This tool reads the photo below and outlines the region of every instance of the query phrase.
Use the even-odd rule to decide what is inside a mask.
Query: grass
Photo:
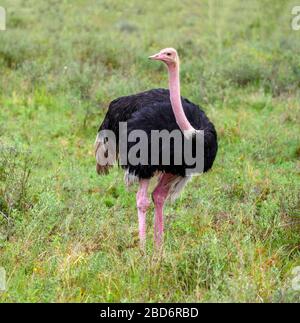
[[[290,25],[293,1],[181,1],[88,1],[10,1],[1,1],[7,9],[7,30],[0,33],[0,263],[6,270],[8,290],[0,294],[0,302],[113,302],[118,301],[173,302],[300,302],[300,294],[292,289],[292,270],[300,265],[299,212],[299,165],[300,79],[299,32],[292,31]],[[219,151],[213,170],[205,175],[193,179],[177,202],[166,207],[166,233],[164,258],[157,260],[153,254],[153,209],[149,211],[147,255],[142,257],[138,249],[137,218],[135,204],[135,188],[125,189],[122,171],[116,168],[106,177],[96,176],[92,143],[109,102],[116,97],[151,88],[167,86],[166,72],[162,66],[148,61],[147,56],[166,46],[176,46],[182,59],[182,94],[201,105],[215,124],[219,135]]]

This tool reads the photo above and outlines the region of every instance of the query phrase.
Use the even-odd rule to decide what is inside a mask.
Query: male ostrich
[[[212,167],[217,151],[217,136],[214,126],[205,114],[199,107],[180,95],[179,58],[176,50],[172,48],[167,48],[148,58],[150,59],[164,62],[167,66],[169,78],[169,89],[154,89],[133,95],[118,98],[111,102],[104,120],[99,129],[95,145],[95,154],[97,162],[96,169],[99,174],[106,174],[113,161],[103,161],[104,155],[106,158],[112,148],[103,134],[102,130],[112,130],[116,136],[116,148],[121,138],[119,127],[119,122],[127,122],[127,131],[144,130],[148,136],[149,152],[151,141],[150,134],[152,130],[171,130],[178,129],[181,135],[192,139],[197,130],[204,130],[204,165],[203,172],[207,171]],[[162,246],[164,229],[163,218],[163,210],[166,199],[178,196],[190,177],[186,175],[186,164],[178,165],[171,161],[169,165],[164,165],[159,158],[159,165],[133,165],[129,163],[121,166],[125,169],[125,180],[127,184],[138,181],[139,187],[136,197],[136,201],[138,213],[140,248],[145,249],[146,233],[146,212],[150,204],[148,197],[148,188],[150,180],[153,176],[158,176],[158,183],[152,194],[152,198],[155,206],[154,235],[155,245],[158,249]],[[174,157],[174,146],[171,146],[170,155]],[[163,148],[161,144],[158,149],[161,157]],[[128,142],[128,147],[133,144]],[[195,139],[192,144],[195,145]]]

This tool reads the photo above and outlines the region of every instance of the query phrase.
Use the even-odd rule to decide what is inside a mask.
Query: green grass
[[[125,1],[10,1],[1,1],[7,9],[8,30],[0,33],[0,263],[6,270],[8,290],[0,294],[1,302],[27,302],[156,301],[205,302],[209,301],[260,302],[300,302],[300,293],[292,290],[292,269],[300,265],[299,159],[300,155],[299,131],[300,115],[300,33],[290,30],[291,9],[295,1],[237,1]],[[219,152],[212,171],[193,180],[176,203],[166,207],[166,232],[164,258],[158,260],[153,253],[153,207],[148,214],[148,231],[147,254],[143,257],[139,251],[134,187],[127,190],[124,184],[122,171],[116,168],[106,177],[96,176],[93,149],[94,138],[110,101],[116,97],[151,88],[168,86],[165,68],[147,60],[147,56],[168,45],[178,48],[182,63],[182,94],[202,105],[216,126],[219,136]]]

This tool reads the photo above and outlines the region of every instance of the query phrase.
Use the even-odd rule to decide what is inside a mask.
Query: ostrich
[[[118,149],[121,138],[125,134],[121,133],[118,126],[120,122],[127,122],[127,135],[131,131],[140,129],[145,131],[149,139],[148,143],[150,152],[150,134],[152,130],[166,130],[171,131],[177,129],[183,137],[193,138],[197,130],[203,130],[204,138],[204,166],[202,172],[206,172],[212,167],[218,148],[216,131],[213,124],[201,109],[180,94],[179,56],[174,48],[167,48],[149,57],[149,59],[163,62],[167,65],[169,80],[169,89],[154,89],[133,95],[117,98],[110,103],[108,111],[98,131],[95,144],[96,168],[98,174],[106,174],[116,159],[120,159],[119,154],[111,154],[115,157],[105,159],[110,152],[115,153]],[[175,147],[171,146],[170,152],[171,160],[170,165],[164,165],[159,158],[158,166],[150,163],[146,165],[133,165],[129,163],[121,166],[125,169],[125,182],[129,185],[136,181],[140,183],[136,197],[136,203],[138,215],[140,248],[144,251],[146,239],[146,212],[150,205],[148,190],[150,180],[153,176],[158,176],[158,183],[151,195],[155,206],[154,229],[154,237],[155,247],[159,249],[163,244],[164,225],[163,210],[165,202],[169,198],[173,199],[177,197],[191,176],[186,175],[187,164],[176,165],[174,159]],[[112,147],[103,134],[103,130],[113,131],[116,137],[116,147]],[[164,147],[160,144],[158,148],[160,157]],[[129,149],[133,144],[128,142]],[[192,148],[196,143],[194,139]]]

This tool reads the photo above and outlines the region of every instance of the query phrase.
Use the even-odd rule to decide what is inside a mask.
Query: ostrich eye
[[[169,52],[165,54],[168,56],[171,56],[171,53]]]

